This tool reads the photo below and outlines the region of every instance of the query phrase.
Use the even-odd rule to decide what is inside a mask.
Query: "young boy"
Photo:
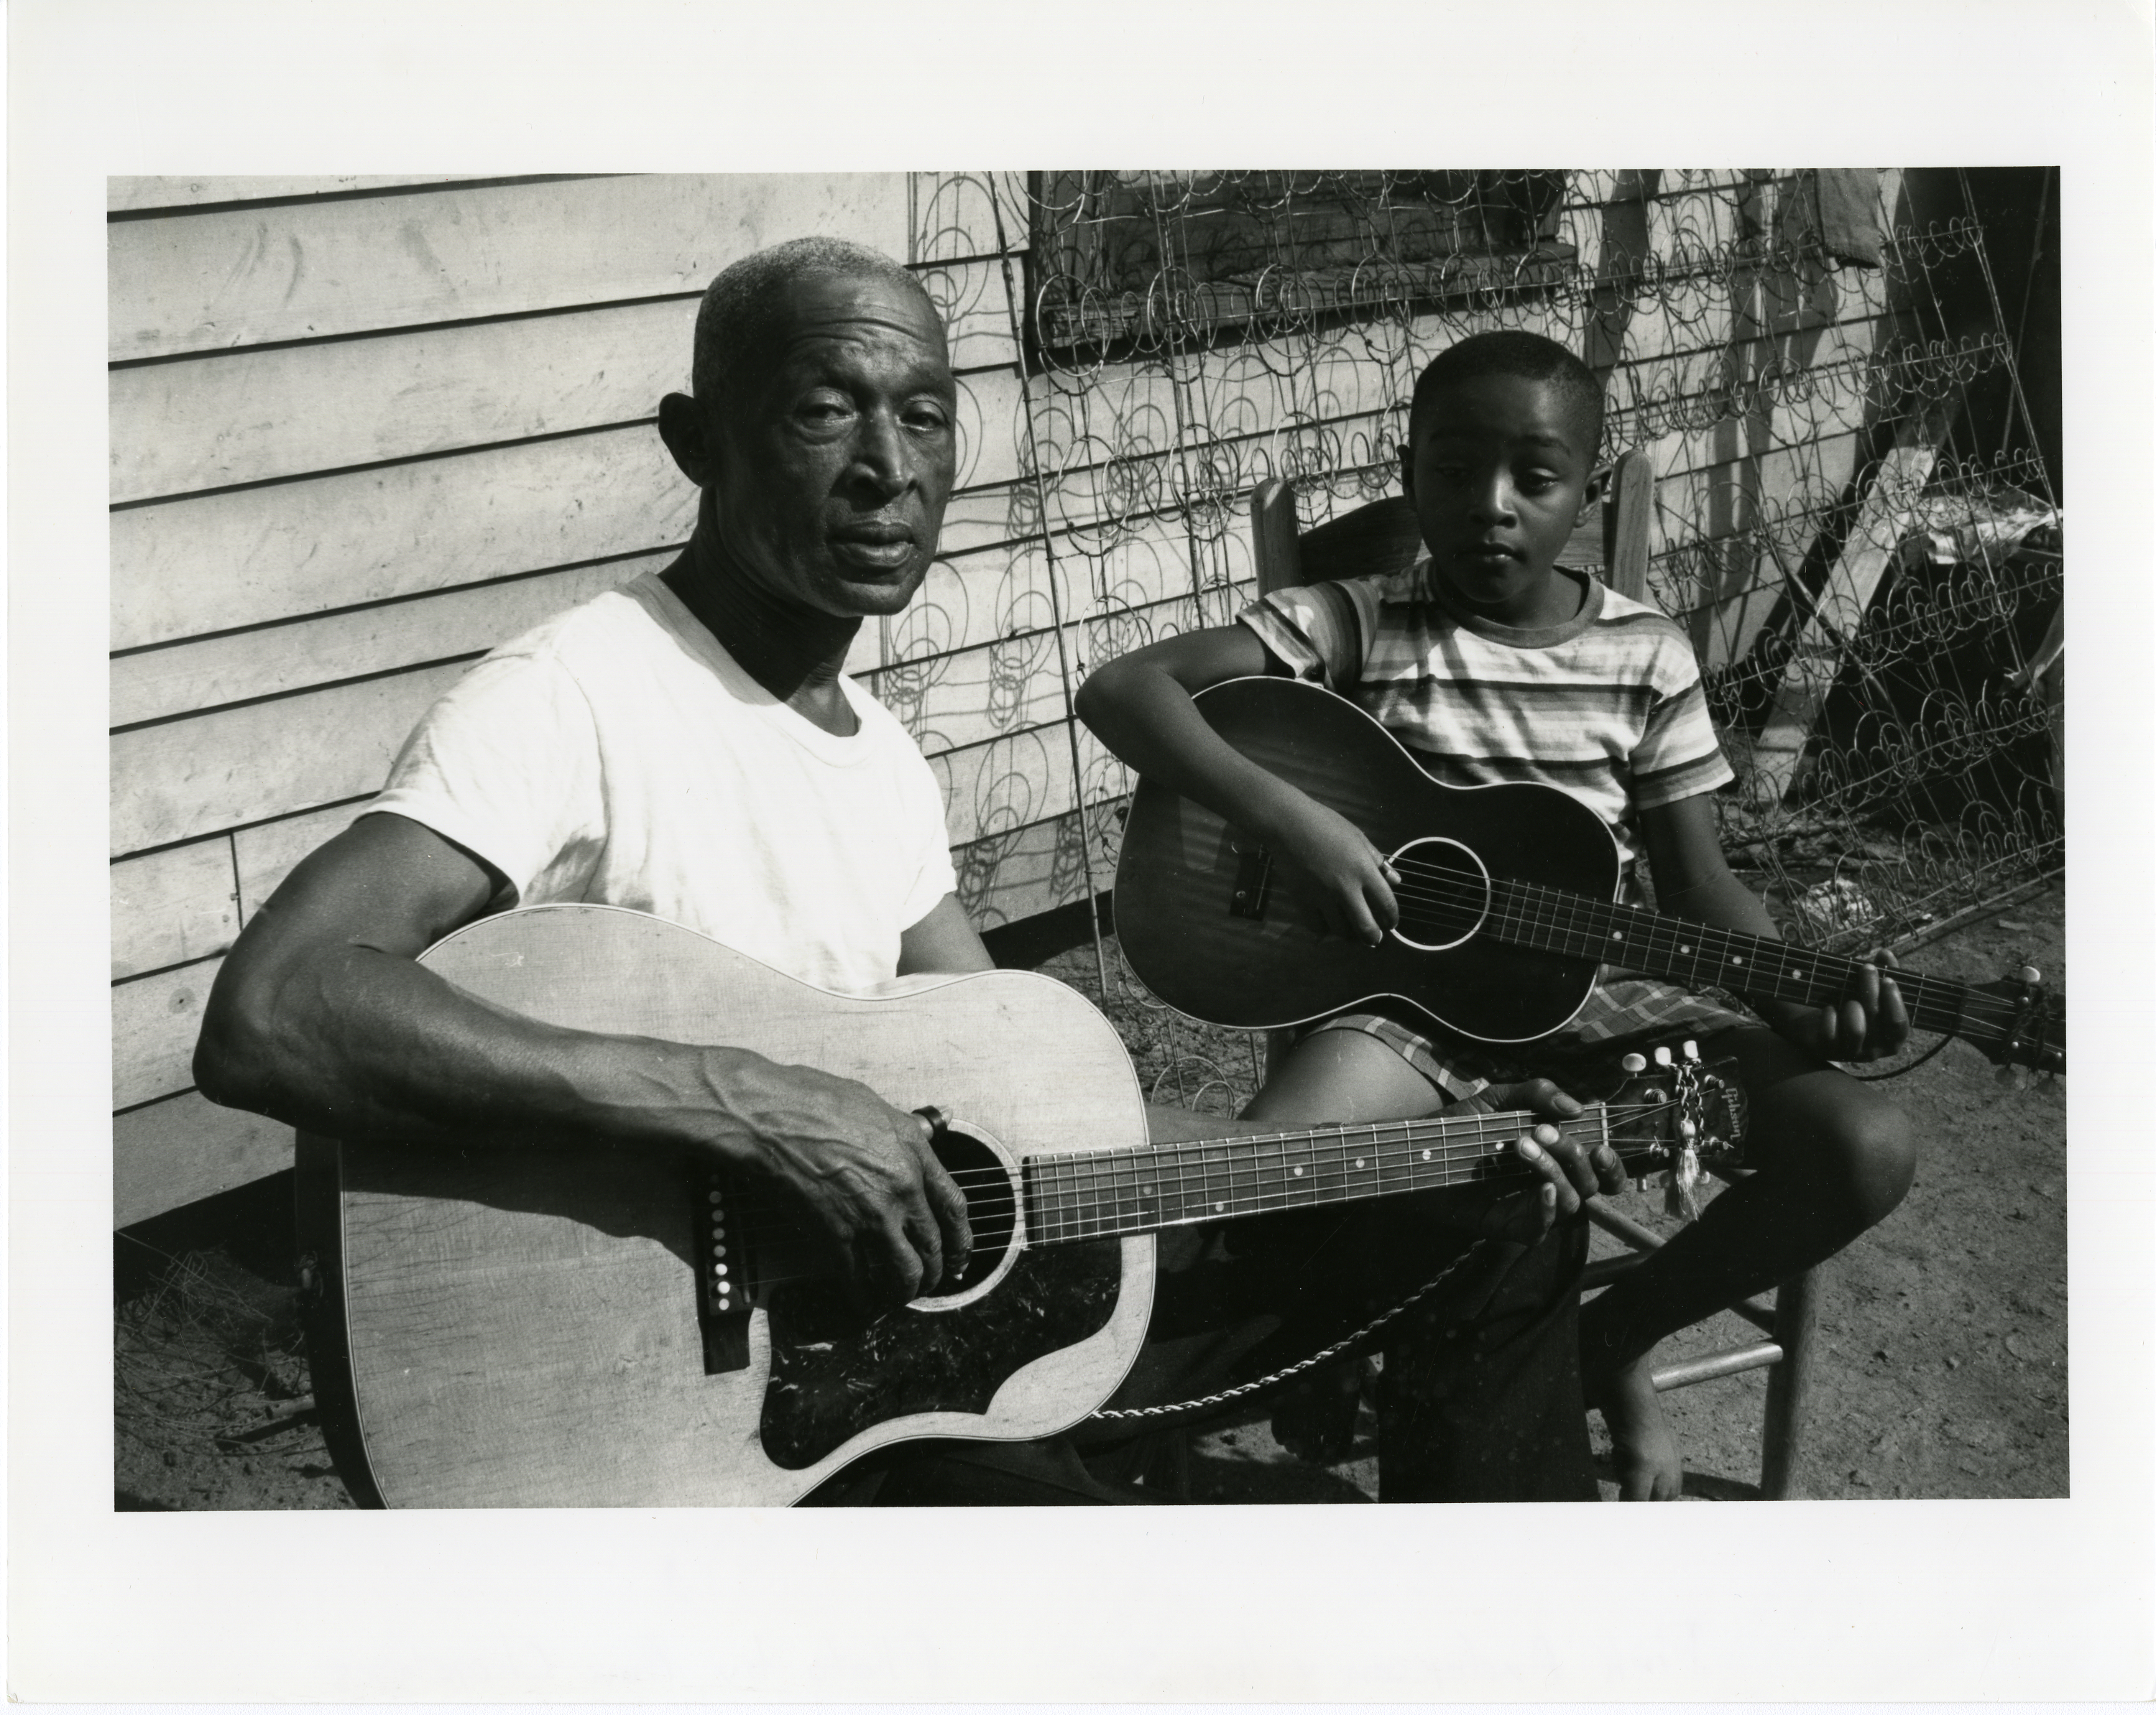
[[[1377,944],[1399,919],[1392,868],[1355,826],[1234,751],[1207,726],[1190,694],[1230,678],[1272,673],[1312,678],[1359,703],[1440,780],[1456,786],[1531,779],[1568,790],[1601,813],[1630,862],[1643,848],[1661,912],[1763,935],[1777,933],[1762,904],[1729,873],[1716,837],[1710,791],[1734,778],[1708,724],[1697,664],[1684,634],[1665,617],[1556,563],[1573,529],[1600,497],[1601,392],[1591,372],[1561,345],[1509,330],[1463,340],[1430,363],[1415,387],[1401,476],[1429,555],[1407,573],[1274,591],[1229,627],[1169,637],[1101,668],[1081,689],[1077,713],[1125,762],[1261,836],[1336,933]],[[1836,1005],[1813,1009],[1762,999],[1749,1015],[1718,999],[1608,970],[1578,1018],[1554,1036],[1502,1052],[1449,1034],[1410,1009],[1343,1014],[1301,1033],[1246,1113],[1275,1121],[1414,1117],[1470,1097],[1562,1116],[1579,1108],[1551,1083],[1627,1051],[1688,1036],[1710,1057],[1733,1056],[1753,1107],[1746,1154],[1755,1174],[1715,1198],[1700,1219],[1580,1312],[1582,1380],[1612,1434],[1623,1499],[1675,1499],[1681,1488],[1681,1456],[1649,1380],[1649,1353],[1665,1335],[1830,1256],[1892,1211],[1912,1181],[1915,1152],[1906,1122],[1879,1094],[1827,1064],[1891,1054],[1907,1038],[1907,1014],[1892,979],[1870,965]]]

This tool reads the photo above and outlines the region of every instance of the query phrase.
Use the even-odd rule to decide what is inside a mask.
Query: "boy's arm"
[[[1639,825],[1653,875],[1658,909],[1666,914],[1777,939],[1779,932],[1761,901],[1730,872],[1718,843],[1710,794],[1701,793],[1640,811]],[[1863,1062],[1895,1053],[1907,1039],[1909,1022],[1898,986],[1886,972],[1896,963],[1891,953],[1880,955],[1882,964],[1861,966],[1838,1002],[1815,1008],[1768,997],[1749,997],[1754,1008],[1779,1034],[1824,1059]]]
[[[1276,673],[1278,666],[1255,633],[1240,624],[1177,635],[1120,658],[1089,675],[1075,699],[1075,712],[1115,755],[1139,774],[1185,796],[1258,837],[1312,878],[1313,900],[1332,933],[1375,945],[1399,919],[1387,859],[1353,823],[1247,759],[1215,734],[1192,701],[1194,693],[1228,679]]]

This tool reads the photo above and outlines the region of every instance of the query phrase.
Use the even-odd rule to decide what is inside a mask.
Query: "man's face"
[[[1555,384],[1503,375],[1464,379],[1446,387],[1432,401],[1405,462],[1404,479],[1435,574],[1457,600],[1478,611],[1517,609],[1546,585],[1589,495],[1593,453],[1578,407]]]
[[[742,376],[728,421],[712,422],[717,528],[734,563],[773,597],[849,618],[901,611],[918,587],[933,557],[955,470],[954,389],[941,323],[919,294],[876,279],[823,278],[798,282],[763,361]]]

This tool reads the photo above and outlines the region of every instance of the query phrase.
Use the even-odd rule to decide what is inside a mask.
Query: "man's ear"
[[[658,421],[660,435],[679,468],[698,488],[707,487],[716,477],[717,453],[705,412],[692,397],[678,392],[667,393],[660,401]]]
[[[1597,468],[1590,473],[1584,491],[1580,508],[1575,521],[1576,525],[1587,523],[1591,509],[1599,509],[1613,477],[1614,463],[1607,463]]]

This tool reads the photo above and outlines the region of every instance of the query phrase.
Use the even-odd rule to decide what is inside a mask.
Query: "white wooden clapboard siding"
[[[913,258],[921,264],[995,255],[998,226],[991,195],[1000,197],[1003,237],[1014,259],[1029,248],[1027,173],[998,169],[993,172],[914,174],[908,187]]]
[[[116,1108],[127,1108],[191,1085],[191,1062],[204,1001],[223,960],[219,956],[116,984],[112,990],[113,1103]]]
[[[898,259],[906,254],[906,185],[901,174],[775,175],[593,178],[234,209],[114,223],[108,230],[109,356],[120,361],[696,291],[728,264],[780,239],[817,233],[853,239]]]
[[[648,551],[685,541],[694,521],[697,491],[677,471],[651,426],[458,453],[448,458],[117,511],[110,525],[115,649],[129,648],[634,551]]]
[[[944,320],[951,361],[955,370],[965,371],[1015,363],[1018,351],[999,263],[993,259],[916,269],[915,272]]]
[[[398,748],[428,705],[468,669],[469,663],[457,663],[362,681],[121,732],[112,736],[111,838],[115,855],[192,838],[216,830],[285,814],[377,789]]]
[[[216,1105],[189,1089],[116,1116],[114,1122],[114,1223],[123,1227],[178,1206],[290,1168],[293,1161],[293,1133],[290,1128],[259,1115]]]
[[[565,431],[652,419],[664,393],[688,388],[697,294],[304,346],[214,352],[195,359],[117,367],[109,373],[110,420],[132,431],[112,440],[110,499],[114,504],[416,457]],[[1015,349],[998,270],[988,262],[922,270],[921,279],[946,315],[952,363],[962,370],[1011,364]]]
[[[110,719],[121,727],[297,690],[331,679],[355,678],[486,650],[568,607],[670,563],[675,554],[668,550],[459,589],[277,625],[274,629],[228,632],[118,657],[110,663]]]
[[[438,187],[468,183],[478,176],[438,172],[434,174],[232,177],[116,176],[108,178],[107,209],[113,213],[177,209],[201,205],[290,197],[341,197],[365,192],[426,185]]]
[[[690,297],[318,344],[223,352],[194,359],[113,369],[108,382],[111,421],[131,427],[111,443],[110,499],[114,504],[429,454],[578,428],[652,419],[664,392],[687,389],[696,299]]]
[[[228,948],[239,927],[238,888],[232,841],[223,835],[125,860],[110,866],[112,976],[115,980],[214,955]]]
[[[110,520],[114,649],[125,649],[681,543],[692,528],[698,494],[675,467],[654,426],[645,423],[142,506],[116,511]],[[1022,408],[1015,376],[990,371],[965,379],[960,391],[961,473],[974,485],[1007,483],[1017,472],[1013,428]]]

